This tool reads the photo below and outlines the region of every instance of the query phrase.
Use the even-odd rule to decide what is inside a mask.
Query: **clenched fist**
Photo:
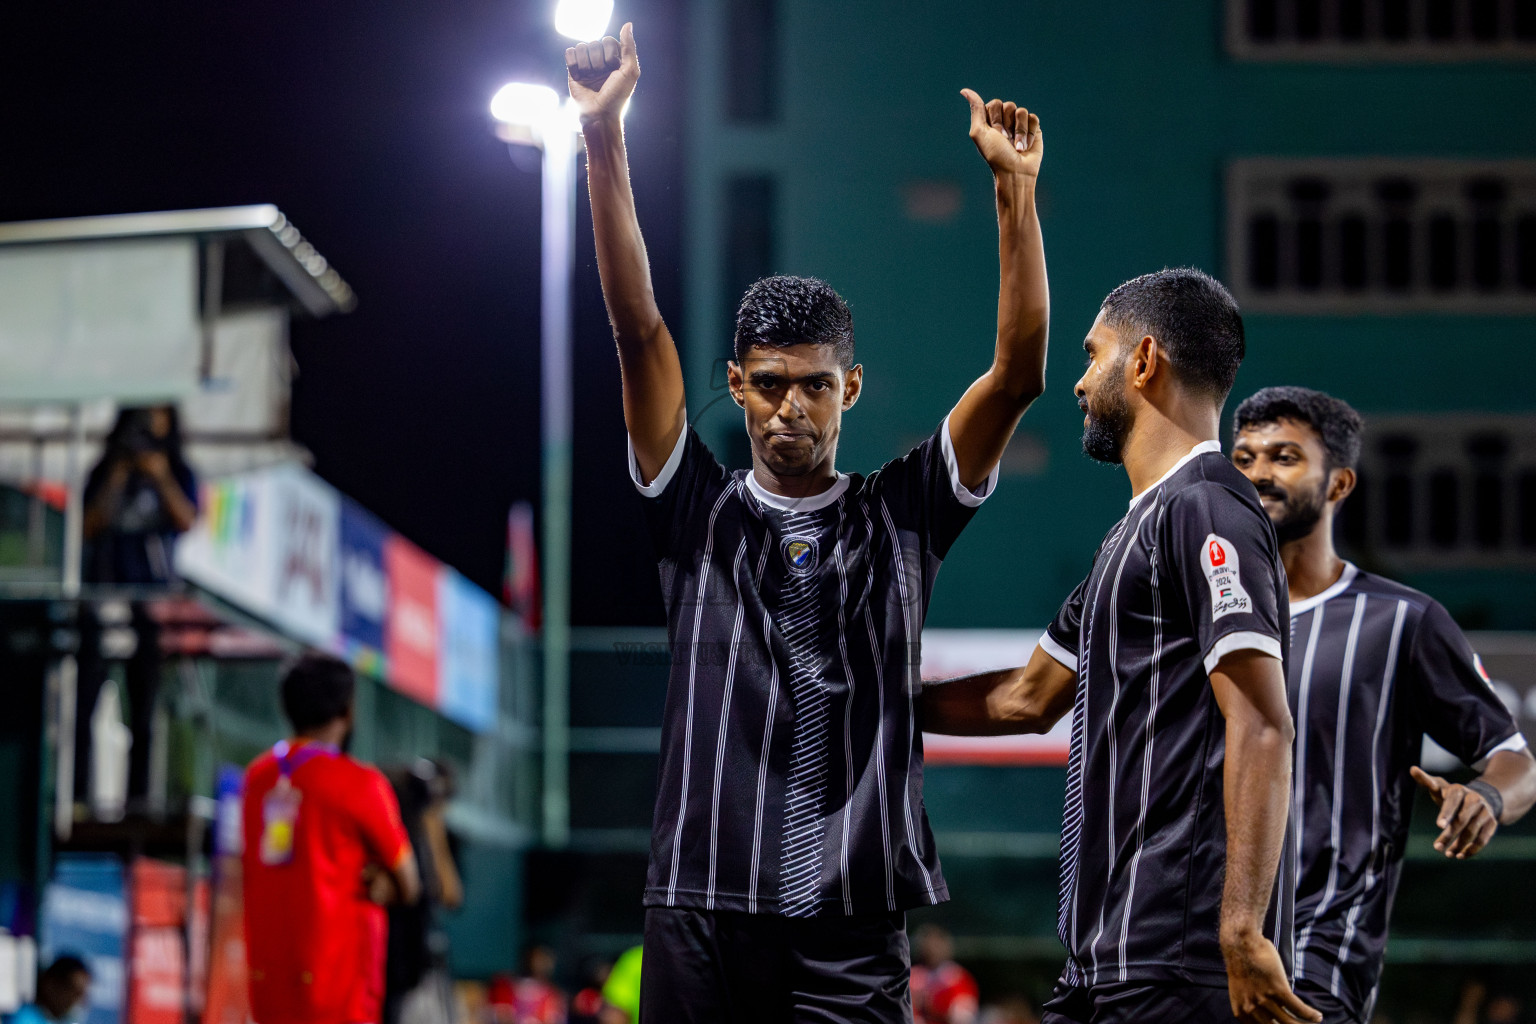
[[[1020,105],[995,99],[985,104],[977,93],[969,89],[962,89],[962,94],[970,106],[970,137],[997,177],[1018,174],[1031,178],[1038,176],[1043,150],[1043,141],[1039,118]]]
[[[577,105],[581,120],[584,125],[601,118],[611,117],[616,119],[633,93],[640,75],[640,70],[631,22],[622,26],[619,39],[609,36],[597,41],[579,44],[565,50],[570,94]]]

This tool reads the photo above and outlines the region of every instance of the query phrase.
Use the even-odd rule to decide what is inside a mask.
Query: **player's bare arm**
[[[1049,315],[1049,297],[1042,237],[1035,205],[1035,187],[1044,148],[1039,117],[1012,102],[995,100],[985,103],[973,90],[961,90],[970,107],[970,136],[994,173],[999,231],[1000,285],[998,303],[996,347],[991,368],[971,385],[952,412],[949,423],[962,485],[973,490],[982,486],[1001,457],[1024,411],[1043,391]]]
[[[1513,824],[1526,814],[1536,802],[1536,761],[1527,748],[1519,751],[1498,751],[1490,757],[1486,768],[1478,778],[1465,785],[1452,783],[1439,776],[1432,775],[1415,766],[1409,770],[1416,782],[1428,791],[1438,806],[1436,825],[1442,829],[1433,846],[1450,859],[1466,859],[1476,855],[1489,843],[1500,825]]]
[[[658,476],[686,424],[683,376],[678,351],[656,305],[648,262],[631,188],[621,115],[641,76],[632,24],[624,24],[618,39],[610,37],[566,49],[570,93],[578,108],[587,149],[588,177],[598,264],[603,293],[619,353],[626,424],[640,469],[647,482]]]
[[[378,864],[371,864],[365,867],[362,879],[371,901],[381,906],[416,904],[421,894],[421,884],[418,866],[412,851],[406,848],[393,868]]]
[[[1027,666],[977,674],[945,681],[925,682],[921,697],[920,715],[923,731],[949,735],[989,736],[1048,732],[1073,706],[1077,674],[1037,647]]]
[[[1226,869],[1221,910],[1220,941],[1228,969],[1230,1002],[1236,1018],[1253,1023],[1321,1021],[1321,1015],[1298,998],[1291,989],[1278,951],[1262,931],[1271,898],[1286,832],[1295,730],[1287,702],[1283,665],[1276,657],[1245,649],[1224,656],[1209,676],[1215,696],[1226,721],[1224,780],[1227,839]]]

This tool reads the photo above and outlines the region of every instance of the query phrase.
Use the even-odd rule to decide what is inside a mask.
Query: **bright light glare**
[[[520,83],[511,83],[502,87],[493,97],[490,104],[490,113],[496,120],[507,124],[542,130],[561,116],[560,98],[553,88],[543,85]]]
[[[555,13],[555,28],[561,34],[572,39],[585,42],[599,39],[605,32],[611,19],[614,5],[612,0],[559,0]]]

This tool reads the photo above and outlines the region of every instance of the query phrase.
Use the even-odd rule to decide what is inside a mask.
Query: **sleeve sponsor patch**
[[[1237,613],[1251,613],[1254,609],[1250,596],[1241,583],[1239,568],[1239,556],[1236,547],[1225,539],[1213,533],[1206,536],[1201,553],[1201,565],[1211,589],[1212,621],[1218,620],[1225,615]]]

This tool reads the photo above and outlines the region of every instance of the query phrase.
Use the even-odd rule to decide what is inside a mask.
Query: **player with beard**
[[[1071,708],[1073,724],[1062,838],[1059,934],[1070,955],[1044,1020],[1058,1024],[1134,1021],[1284,1022],[1319,1019],[1288,987],[1292,876],[1286,833],[1293,729],[1285,698],[1286,591],[1275,535],[1252,488],[1219,451],[1219,415],[1245,352],[1243,326],[1234,300],[1217,281],[1194,269],[1170,269],[1136,278],[1108,295],[1084,343],[1090,364],[1075,389],[1086,415],[1082,447],[1095,460],[1124,465],[1133,492],[1128,514],[1106,535],[1087,577],[1067,599],[1026,666],[927,686],[924,696],[925,729],[970,735],[1047,731]]]
[[[1353,408],[1330,395],[1300,387],[1271,387],[1248,398],[1235,411],[1233,463],[1253,482],[1276,529],[1288,578],[1292,635],[1299,649],[1289,663],[1288,690],[1297,729],[1293,822],[1299,842],[1296,993],[1323,1012],[1328,1023],[1370,1021],[1387,938],[1388,921],[1408,836],[1414,784],[1424,787],[1439,805],[1435,848],[1451,859],[1466,859],[1483,849],[1501,824],[1512,824],[1536,803],[1536,764],[1509,713],[1491,690],[1479,660],[1444,607],[1417,591],[1358,569],[1335,553],[1332,527],[1339,508],[1355,485],[1362,421]],[[1425,734],[1481,773],[1463,786],[1429,774],[1416,766]]]
[[[948,894],[922,804],[918,645],[929,598],[941,562],[996,482],[998,462],[1023,412],[1043,388],[1049,303],[1044,254],[1034,195],[1043,146],[1038,118],[1012,103],[986,102],[969,89],[970,136],[992,171],[999,231],[1000,288],[990,364],[924,442],[867,476],[836,471],[841,427],[861,392],[851,312],[829,285],[816,279],[776,276],[754,283],[741,303],[727,379],[750,439],[753,468],[726,471],[688,422],[678,351],[656,305],[631,189],[620,114],[640,74],[632,28],[567,51],[570,87],[584,130],[598,267],[619,354],[632,474],[659,560],[672,660],[663,720],[659,780],[647,881],[640,1018],[648,1022],[911,1022],[905,910],[943,902]]]

